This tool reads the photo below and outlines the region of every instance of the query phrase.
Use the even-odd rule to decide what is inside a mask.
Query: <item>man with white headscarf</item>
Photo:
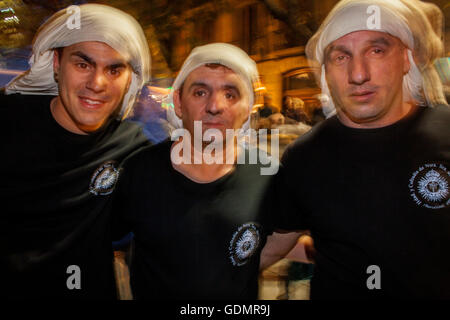
[[[117,191],[119,226],[126,232],[133,231],[135,238],[135,254],[131,266],[131,281],[134,298],[142,299],[257,299],[259,267],[263,268],[283,257],[295,244],[299,235],[295,233],[283,235],[275,234],[269,237],[260,262],[260,254],[268,236],[272,231],[270,221],[262,204],[271,176],[261,174],[261,164],[240,164],[237,160],[237,141],[233,138],[225,137],[230,130],[248,129],[250,112],[254,101],[254,86],[258,78],[256,64],[244,51],[232,45],[221,43],[214,43],[195,48],[184,63],[174,83],[170,98],[173,108],[169,109],[168,119],[177,130],[171,137],[181,137],[175,142],[168,140],[158,145],[141,150],[126,162]],[[214,152],[207,150],[214,144]]]
[[[330,117],[300,138],[285,152],[274,189],[274,209],[279,211],[278,227],[287,230],[310,229],[315,245],[315,272],[311,285],[311,299],[425,298],[450,298],[450,157],[450,110],[447,105],[433,63],[443,52],[439,27],[442,15],[436,6],[415,0],[343,0],[335,6],[306,47],[308,58],[319,67],[323,93],[330,95]],[[429,16],[435,17],[431,24]]]
[[[130,109],[141,87],[149,79],[150,57],[147,42],[142,29],[135,19],[121,11],[104,5],[87,4],[58,11],[40,27],[34,40],[29,70],[6,85],[5,94],[0,96],[0,107],[5,120],[0,129],[3,138],[0,164],[2,213],[0,219],[2,227],[1,239],[0,273],[3,277],[1,296],[10,299],[100,299],[115,298],[110,227],[110,197],[119,174],[119,163],[129,154],[148,143],[140,128],[133,124],[121,121]]]

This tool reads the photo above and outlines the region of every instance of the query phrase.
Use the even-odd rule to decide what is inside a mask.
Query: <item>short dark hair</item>
[[[63,51],[64,47],[58,47],[53,49],[58,52],[58,58],[60,62],[61,60],[61,58],[63,54]]]

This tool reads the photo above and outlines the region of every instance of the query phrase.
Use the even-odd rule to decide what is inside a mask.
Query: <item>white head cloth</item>
[[[182,120],[177,116],[173,107],[173,93],[180,88],[190,73],[197,68],[206,64],[220,64],[232,70],[240,76],[245,82],[248,90],[249,98],[249,114],[254,104],[254,85],[258,80],[259,77],[256,64],[243,50],[233,45],[225,43],[214,43],[194,48],[184,63],[180,71],[175,80],[168,98],[169,107],[167,113],[167,117],[170,124],[176,128],[183,128]],[[249,128],[250,116],[242,128],[245,132]]]
[[[54,48],[64,47],[87,41],[99,41],[107,44],[118,52],[126,59],[133,69],[130,87],[124,98],[121,108],[120,117],[124,117],[130,110],[140,89],[149,80],[151,59],[147,41],[141,27],[133,17],[122,11],[109,6],[96,4],[82,4],[84,5],[68,7],[56,13],[40,27],[34,39],[32,53],[29,63],[31,67],[28,71],[14,79],[5,87],[6,95],[15,93],[28,94],[58,95],[58,86],[54,78],[53,62]],[[79,29],[75,24],[71,24],[76,14],[79,9]]]
[[[420,104],[434,106],[438,104],[446,104],[441,82],[433,64],[436,59],[443,55],[443,44],[441,40],[442,24],[442,13],[435,5],[416,0],[342,0],[334,7],[317,32],[308,42],[306,49],[306,53],[311,62],[318,62],[320,66],[320,84],[323,94],[330,96],[326,109],[327,117],[335,114],[336,110],[326,81],[324,60],[326,47],[336,40],[350,33],[357,31],[375,31],[387,33],[400,39],[408,49],[408,55],[411,66],[409,73],[404,76],[403,87],[404,101],[414,100]]]

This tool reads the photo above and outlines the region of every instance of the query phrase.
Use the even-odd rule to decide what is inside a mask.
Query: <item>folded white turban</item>
[[[130,110],[140,89],[149,80],[151,59],[147,41],[141,27],[133,17],[122,11],[109,6],[96,4],[85,4],[76,7],[72,6],[55,13],[52,17],[41,26],[37,33],[33,43],[32,55],[29,61],[31,67],[28,71],[14,79],[5,87],[6,95],[15,93],[28,94],[58,95],[58,86],[54,78],[53,62],[54,48],[64,47],[87,41],[97,41],[105,43],[114,49],[126,59],[133,69],[131,85],[123,100],[119,117],[124,117]],[[79,28],[77,28],[74,18],[77,12],[79,7]]]
[[[174,82],[173,87],[168,98],[169,107],[167,113],[168,121],[176,128],[183,128],[182,120],[177,116],[173,107],[173,93],[180,88],[190,73],[200,66],[207,64],[220,64],[232,70],[242,78],[246,84],[249,96],[249,114],[252,109],[254,102],[254,86],[259,78],[257,67],[255,62],[241,49],[233,45],[225,43],[214,43],[194,48],[184,63]],[[249,129],[250,117],[242,127],[244,131]]]
[[[387,33],[400,39],[408,49],[408,55],[411,66],[409,73],[404,76],[403,86],[404,100],[414,100],[419,103],[433,106],[446,103],[441,82],[433,64],[435,60],[443,55],[443,44],[441,38],[443,17],[441,12],[437,6],[417,0],[342,0],[331,11],[317,32],[308,42],[306,49],[306,54],[311,61],[319,62],[320,67],[320,85],[324,94],[330,95],[325,76],[324,60],[326,47],[334,41],[350,33],[357,31],[377,31]],[[335,113],[334,102],[330,98],[326,109],[329,116]]]

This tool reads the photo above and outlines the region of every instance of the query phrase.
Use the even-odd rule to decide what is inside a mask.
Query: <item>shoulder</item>
[[[336,116],[334,116],[317,124],[310,130],[295,140],[292,144],[288,146],[283,155],[281,163],[286,164],[292,161],[297,162],[300,156],[304,161],[306,156],[312,154],[316,151],[324,149],[324,144],[333,144],[334,139],[337,137],[337,132],[339,125],[339,121]]]
[[[7,112],[11,111],[12,112],[22,112],[26,110],[32,112],[41,108],[36,108],[39,106],[43,106],[44,104],[49,106],[51,100],[55,96],[43,95],[32,95],[12,94],[8,95],[1,91],[0,96],[0,107],[3,111]]]
[[[440,106],[432,107],[426,107],[424,111],[423,119],[426,121],[435,121],[437,124],[442,123],[447,123],[447,126],[450,119],[450,106],[448,105],[438,105]]]
[[[123,161],[122,166],[126,171],[132,171],[146,169],[148,170],[155,167],[159,167],[164,164],[169,159],[170,155],[170,148],[173,141],[167,140],[155,145],[149,145],[137,150],[131,154]]]
[[[6,95],[2,93],[0,95],[0,108],[3,119],[8,119],[4,121],[0,129],[3,133],[7,132],[13,135],[18,132],[22,132],[24,130],[37,130],[42,127],[49,114],[50,103],[54,96],[44,95],[26,95],[16,94]]]
[[[120,165],[120,183],[121,187],[136,189],[140,187],[142,182],[157,183],[167,177],[161,175],[169,174],[169,157],[170,147],[164,142],[157,145],[149,145],[141,148],[133,152],[122,161]]]
[[[433,139],[438,139],[442,138],[446,139],[450,141],[450,108],[447,104],[434,107],[426,107],[422,112],[417,122],[414,126],[414,131],[416,135]]]
[[[44,95],[22,94],[5,94],[5,92],[4,91],[0,91],[0,101],[8,105],[12,105],[23,102],[37,102],[47,100],[52,98],[56,96],[50,95]]]
[[[108,143],[112,143],[116,147],[122,149],[126,151],[128,155],[146,146],[152,145],[144,133],[142,127],[138,124],[127,121],[122,121],[114,119],[109,126],[107,135],[107,139]]]
[[[118,121],[117,129],[115,131],[120,134],[123,133],[128,133],[126,134],[133,133],[135,134],[133,135],[143,135],[143,131],[141,126],[137,123],[130,121],[124,120],[122,121],[116,120],[114,121]]]

